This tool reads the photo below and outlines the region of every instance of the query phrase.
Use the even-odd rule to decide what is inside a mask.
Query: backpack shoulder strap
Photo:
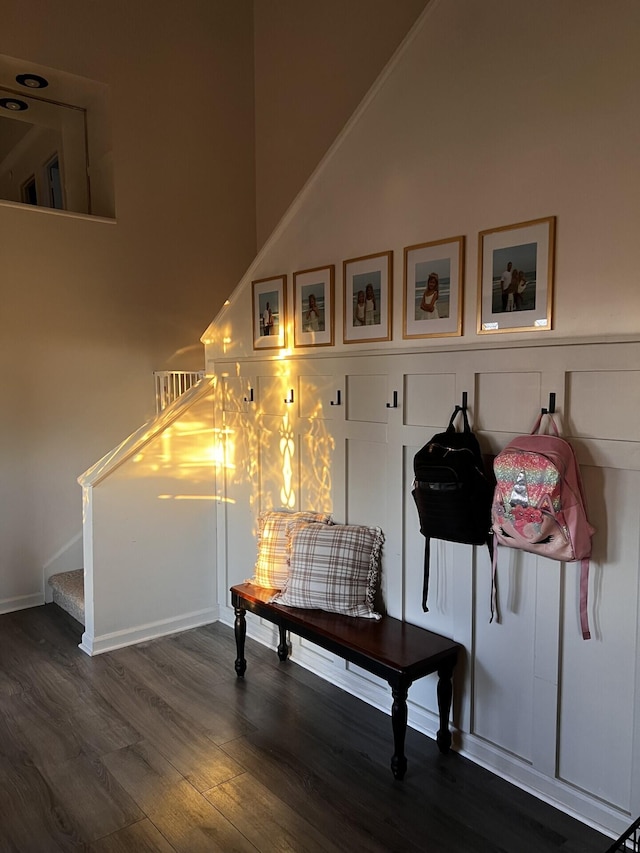
[[[429,610],[427,603],[429,584],[430,562],[430,538],[425,535],[424,565],[423,582],[422,605],[423,612],[428,612]]]
[[[548,422],[551,424],[553,432],[556,437],[561,437],[556,423],[552,413],[544,410],[542,410],[540,414],[539,414],[530,434],[535,435],[539,433],[541,426],[543,417],[546,415],[548,418]]]
[[[591,638],[589,627],[588,614],[588,593],[589,573],[590,561],[588,557],[581,560],[580,577],[580,620],[583,639],[587,640]]]
[[[454,422],[458,414],[462,412],[463,420],[463,431],[466,433],[470,433],[471,429],[468,418],[467,411],[466,407],[456,405],[450,419],[449,424],[447,428],[447,432],[451,431],[455,431]]]
[[[491,560],[491,582],[490,605],[490,618],[489,622],[490,624],[495,620],[498,624],[500,621],[497,603],[497,556],[498,550],[497,545],[491,533],[486,540]]]

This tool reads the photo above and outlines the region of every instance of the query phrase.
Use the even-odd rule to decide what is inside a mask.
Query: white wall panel
[[[336,392],[339,388],[339,384],[333,374],[319,375],[302,374],[298,378],[299,408],[299,415],[303,418],[333,420],[338,413],[339,408],[336,404],[337,398]]]
[[[341,466],[336,456],[336,441],[334,436],[327,428],[327,423],[322,420],[314,419],[303,425],[297,435],[296,447],[299,458],[299,497],[297,508],[329,511],[334,509],[333,496],[336,488],[341,491],[342,485],[340,473]]]
[[[294,429],[287,410],[280,416],[262,415],[259,420],[258,430],[259,434],[259,501],[260,511],[280,507],[297,508],[299,477],[299,452],[296,446]]]
[[[571,414],[567,427],[571,435],[589,438],[640,441],[640,419],[637,412],[638,400],[640,396],[640,370],[612,370],[610,371],[574,371],[568,374],[567,381],[568,408]]]
[[[221,403],[223,411],[230,412],[237,412],[246,413],[250,404],[248,398],[250,394],[250,383],[248,379],[237,376],[222,376],[220,382],[220,387]]]
[[[430,425],[447,424],[453,410],[451,401],[456,399],[456,376],[454,372],[444,374],[413,374],[405,375],[404,382],[404,424],[409,425],[425,426]]]
[[[533,759],[532,730],[536,586],[536,558],[531,555],[505,548],[498,548],[497,593],[499,620],[490,624],[490,578],[487,573],[479,572],[477,580],[477,595],[475,605],[475,648],[473,654],[473,733],[530,763]]]
[[[587,468],[583,473],[586,488],[590,498],[590,517],[597,530],[595,556],[591,566],[590,609],[592,641],[582,642],[579,631],[578,596],[579,564],[567,564],[565,577],[562,652],[562,683],[558,754],[560,778],[625,810],[629,809],[630,783],[633,756],[635,678],[637,654],[638,590],[640,495],[640,473]]]
[[[386,444],[351,438],[347,442],[347,522],[351,524],[367,524],[381,527],[384,531],[386,526],[387,512],[388,482],[386,452]]]
[[[290,398],[290,393],[293,388],[293,381],[290,375],[290,371],[279,375],[259,375],[257,378],[257,386],[259,411],[268,415],[280,415],[284,414],[286,405],[285,400]],[[295,402],[295,388],[294,390],[294,404]]]
[[[244,581],[252,575],[256,557],[257,516],[260,510],[259,467],[259,438],[254,418],[238,414],[226,414],[224,427],[225,459],[223,480],[224,490],[220,497],[223,506],[226,522],[221,531],[221,540],[224,544],[224,554],[230,553],[230,557],[225,557],[224,570],[218,573],[225,601],[228,599],[228,590],[231,585]]]
[[[376,423],[386,423],[388,412],[386,405],[389,401],[388,392],[388,378],[385,374],[371,375],[358,375],[350,374],[347,378],[347,387],[346,414],[348,421],[356,421]]]
[[[92,654],[214,620],[219,601],[216,580],[217,529],[216,524],[220,467],[218,452],[219,433],[214,425],[214,388],[210,381],[194,387],[159,416],[151,427],[146,424],[82,476],[86,537],[83,550],[87,578],[86,619],[82,648]]]
[[[343,464],[341,459],[343,444],[340,439],[343,417],[342,406],[330,406],[336,390],[336,381],[331,374],[316,376],[304,372],[298,379],[299,416],[297,430],[297,446],[300,462],[299,508],[332,511],[334,507],[334,493],[342,494],[343,488]],[[336,429],[339,435],[336,439]]]
[[[381,571],[381,593],[385,609],[392,615],[399,616],[399,603],[394,592],[397,581],[401,580],[402,566],[393,556],[393,539],[388,522],[389,512],[388,504],[389,490],[386,443],[348,437],[346,444],[346,515],[345,522],[351,524],[366,524],[372,526],[379,526],[386,535],[382,550]]]
[[[498,363],[504,361],[504,369],[493,373],[483,372],[476,376],[476,404],[475,429],[486,431],[521,433],[528,432],[540,406],[541,374],[537,372],[509,372],[509,355],[506,351],[500,354],[502,358],[495,359]]]

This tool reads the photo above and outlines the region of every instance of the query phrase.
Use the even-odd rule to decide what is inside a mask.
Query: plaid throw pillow
[[[320,609],[352,616],[380,619],[380,615],[374,611],[374,598],[379,575],[381,549],[384,538],[381,528],[352,525],[328,525],[316,524],[301,524],[290,528],[290,559],[289,576],[283,590],[271,600],[277,603],[294,607]]]
[[[287,526],[312,522],[320,522],[324,524],[332,524],[331,514],[308,511],[293,512],[285,510],[264,511],[258,517],[258,554],[253,577],[250,582],[257,586],[279,590],[283,588],[289,573],[287,546]]]

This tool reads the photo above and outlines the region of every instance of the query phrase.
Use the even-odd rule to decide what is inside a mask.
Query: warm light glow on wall
[[[317,401],[309,417],[309,424],[303,436],[305,447],[305,463],[302,467],[301,474],[301,491],[305,496],[305,502],[312,508],[322,510],[330,510],[332,506],[332,480],[331,473],[333,452],[335,448],[335,439],[326,429],[322,402],[316,397]]]
[[[282,424],[280,432],[281,437],[279,443],[282,460],[282,487],[280,493],[280,498],[282,506],[289,508],[295,507],[296,500],[296,496],[293,484],[293,457],[295,453],[295,444],[294,435],[289,418],[288,411],[282,419]]]
[[[228,503],[233,504],[236,502],[230,499],[226,499],[220,496],[214,495],[197,495],[179,494],[175,495],[167,494],[161,494],[157,496],[158,500],[194,501],[214,501],[220,503]]]
[[[232,329],[231,325],[228,321],[223,328],[217,327],[208,329],[206,334],[202,336],[201,341],[205,346],[218,346],[224,355],[228,352],[232,343]],[[230,304],[227,299],[226,306]]]
[[[168,425],[151,440],[144,443],[142,447],[130,460],[135,464],[123,467],[123,473],[130,477],[167,476],[200,483],[210,483],[213,492],[216,473],[227,465],[233,466],[235,451],[233,434],[226,434],[225,427],[217,428],[213,426],[213,411],[214,399],[213,392],[195,402],[192,406],[186,408],[179,417]]]
[[[251,507],[258,511],[279,507],[332,511],[332,479],[331,474],[335,440],[327,429],[327,421],[335,416],[334,410],[324,410],[323,391],[310,375],[302,381],[292,380],[291,363],[282,350],[280,358],[271,361],[267,375],[242,377],[240,366],[231,367],[218,384],[217,410],[219,414],[215,462],[217,468],[224,471],[224,493],[234,495],[244,492]],[[301,412],[298,394],[302,395],[304,403]]]

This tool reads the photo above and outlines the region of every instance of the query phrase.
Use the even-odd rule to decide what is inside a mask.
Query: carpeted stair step
[[[80,569],[56,574],[49,578],[48,582],[53,591],[53,601],[84,626],[85,622],[84,591],[84,571]]]

